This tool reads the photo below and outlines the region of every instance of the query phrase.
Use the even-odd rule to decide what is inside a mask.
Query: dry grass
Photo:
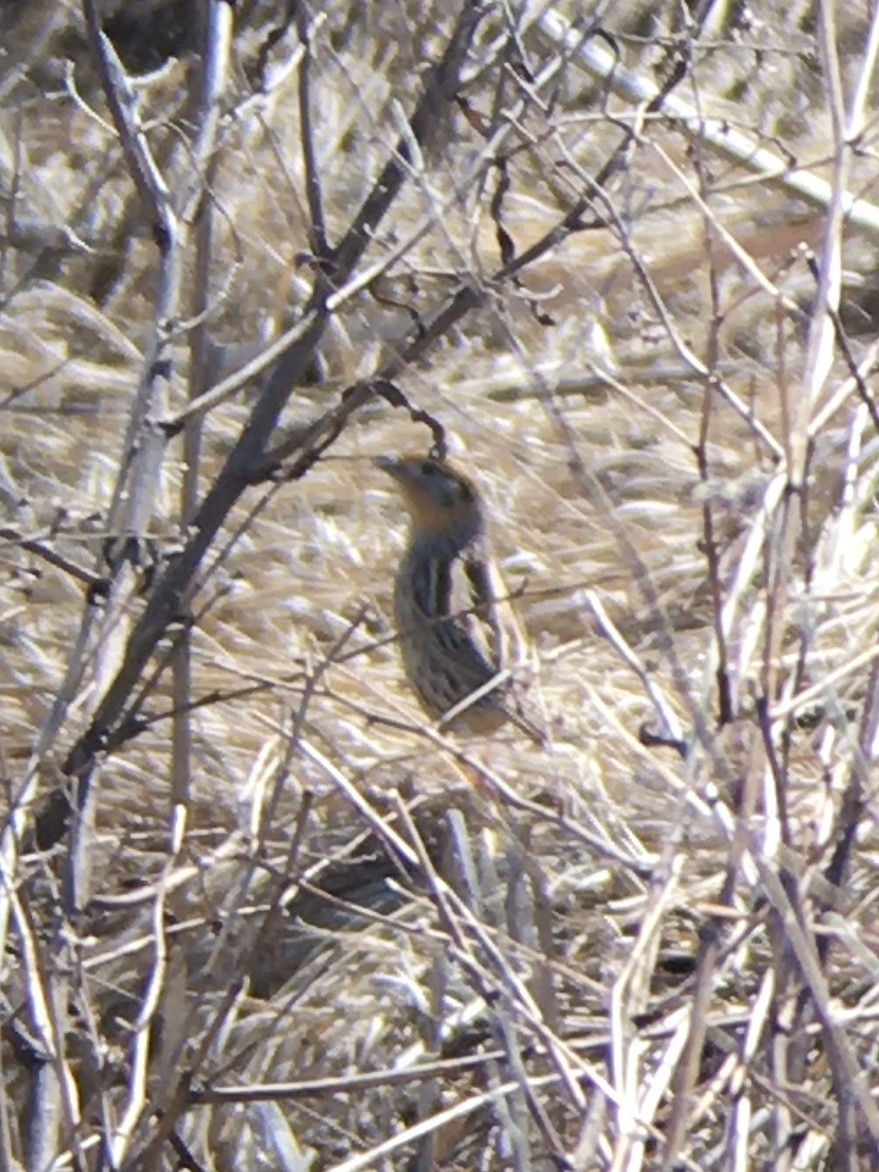
[[[7,208],[0,314],[3,699],[0,736],[8,798],[0,922],[4,935],[3,1166],[14,1167],[409,1169],[866,1168],[879,1166],[875,1008],[877,589],[874,568],[878,414],[870,386],[876,328],[872,28],[856,6],[712,6],[686,26],[676,5],[610,4],[589,44],[619,53],[614,77],[551,38],[565,5],[323,5],[286,23],[271,3],[240,4],[228,61],[215,41],[218,123],[198,88],[196,7],[169,0],[105,11],[148,134],[114,127],[94,41],[74,6],[16,2],[9,8],[0,165]],[[538,750],[507,731],[488,743],[451,741],[425,725],[401,679],[388,612],[392,569],[404,541],[398,501],[369,459],[434,439],[420,411],[474,469],[492,507],[495,544],[535,648],[553,747]],[[325,324],[178,430],[191,397],[220,384],[329,298]],[[480,15],[462,41],[461,78],[412,125],[407,121],[468,9]],[[755,154],[737,162],[719,139],[733,130],[829,185],[811,201]],[[399,188],[355,255],[351,227],[387,161],[397,159]],[[688,123],[627,93],[623,76],[661,88],[681,68],[668,97],[719,123]],[[844,190],[864,201],[848,222],[839,214]],[[317,188],[333,253],[321,257]],[[230,6],[203,4],[218,31]],[[555,228],[554,243],[512,271]]]

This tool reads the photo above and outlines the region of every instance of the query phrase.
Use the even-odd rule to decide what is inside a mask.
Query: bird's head
[[[481,533],[484,527],[482,504],[478,490],[470,479],[451,462],[434,457],[409,454],[396,457],[380,457],[375,462],[376,466],[392,477],[398,485],[411,517],[413,532],[416,536],[430,534],[456,536],[463,541],[469,540]]]

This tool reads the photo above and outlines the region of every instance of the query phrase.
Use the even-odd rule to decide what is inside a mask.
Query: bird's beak
[[[389,475],[398,487],[404,502],[410,511],[417,508],[425,496],[424,487],[413,474],[412,462],[405,457],[382,456],[375,459],[374,464],[377,468]]]
[[[397,458],[388,456],[380,456],[373,460],[374,466],[389,475],[394,479],[399,481],[403,479],[403,473],[401,467],[400,462]]]

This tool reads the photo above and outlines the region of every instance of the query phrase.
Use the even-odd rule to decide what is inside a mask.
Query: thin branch
[[[586,41],[555,11],[548,9],[538,19],[539,28],[552,45],[565,47],[592,76],[607,83],[614,93],[632,102],[655,104],[657,111],[679,123],[688,132],[722,155],[750,169],[765,181],[782,186],[790,192],[826,209],[834,203],[837,195],[832,184],[776,155],[748,136],[733,128],[728,119],[702,116],[680,96],[666,94],[656,106],[658,91],[655,85],[621,63],[618,54],[611,52],[596,36]],[[846,219],[856,226],[879,234],[879,208],[846,192],[841,192],[840,204]]]
[[[311,64],[313,49],[311,20],[304,4],[296,4],[295,15],[297,31],[304,50],[299,65],[299,79],[298,94],[300,129],[300,139],[305,177],[306,195],[309,211],[309,228],[311,251],[317,261],[319,273],[330,255],[324,214],[320,175],[314,141],[314,128],[311,115]]]

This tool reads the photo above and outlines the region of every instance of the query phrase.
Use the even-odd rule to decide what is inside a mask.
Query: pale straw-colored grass
[[[171,672],[164,671],[143,704],[148,726],[99,756],[90,906],[63,921],[65,841],[48,854],[10,852],[5,989],[6,1156],[28,1161],[27,1109],[44,1100],[12,1015],[40,1039],[37,990],[64,990],[66,1031],[52,1039],[76,1081],[77,1143],[97,1167],[93,1136],[102,1135],[123,1167],[137,1166],[164,1116],[199,1168],[445,1169],[570,1168],[871,1168],[879,1138],[869,1107],[877,953],[873,908],[877,862],[873,778],[876,431],[838,347],[823,381],[807,363],[809,331],[821,315],[804,247],[844,269],[843,316],[856,363],[876,332],[853,303],[874,279],[875,239],[863,226],[823,252],[827,214],[651,110],[593,212],[605,215],[502,284],[393,381],[443,426],[487,496],[497,554],[537,652],[534,683],[553,741],[540,749],[503,730],[490,744],[458,742],[425,725],[398,667],[390,610],[391,577],[405,537],[401,504],[370,458],[430,445],[429,429],[374,397],[302,478],[255,484],[236,501],[199,572],[192,608],[189,758],[173,743]],[[6,246],[0,324],[0,499],[2,503],[0,744],[10,803],[36,767],[38,808],[110,686],[151,588],[141,566],[107,604],[61,729],[38,743],[72,654],[86,603],[83,581],[20,543],[29,538],[97,577],[125,431],[153,325],[158,261],[71,13],[51,51],[72,54],[81,106],[49,81],[53,57],[23,15],[14,31],[25,74],[2,115],[4,190],[14,174],[39,246]],[[255,95],[253,70],[276,16],[257,4],[238,31],[213,187],[211,379],[225,377],[298,319],[312,284],[297,97],[296,29],[271,52],[270,94]],[[496,97],[494,65],[465,87],[470,121],[458,108],[383,222],[354,277],[397,249],[391,269],[343,299],[319,350],[320,378],[292,391],[281,428],[306,425],[395,355],[461,281],[485,287],[502,264],[490,204],[498,173],[478,162]],[[331,240],[340,240],[410,115],[423,63],[442,53],[459,6],[390,4],[371,16],[341,2],[323,5],[313,27],[313,142]],[[677,96],[832,182],[830,96],[817,61],[822,32],[803,7],[771,4],[748,26],[723,13],[693,42],[695,74]],[[519,255],[561,219],[644,111],[592,78],[573,52],[505,139],[511,186],[501,217]],[[137,90],[172,193],[193,177],[182,103],[186,58]],[[601,19],[630,71],[658,85],[678,8],[614,4]],[[510,108],[557,58],[534,10],[499,5],[488,13],[472,52],[483,61],[515,12],[531,78],[508,69],[503,100]],[[192,535],[180,522],[181,437],[167,443],[142,559],[163,561]],[[204,416],[199,491],[211,486],[260,392],[258,377]],[[866,17],[842,5],[835,15],[845,87],[868,74]],[[159,415],[170,419],[188,403],[188,331],[175,326]],[[868,99],[861,150],[850,157],[846,188],[869,203],[877,179]],[[827,865],[847,830],[845,797],[861,805],[840,888]],[[172,809],[174,761],[187,760],[185,824]],[[718,666],[732,698],[731,719],[719,727]],[[64,225],[89,247],[55,252]],[[151,1167],[181,1166],[164,1140]],[[181,630],[172,622],[142,682]],[[706,547],[706,515],[716,544],[715,586]],[[185,264],[181,319],[197,278]],[[806,467],[807,495],[785,489]],[[61,1122],[52,1155],[74,1142]]]

